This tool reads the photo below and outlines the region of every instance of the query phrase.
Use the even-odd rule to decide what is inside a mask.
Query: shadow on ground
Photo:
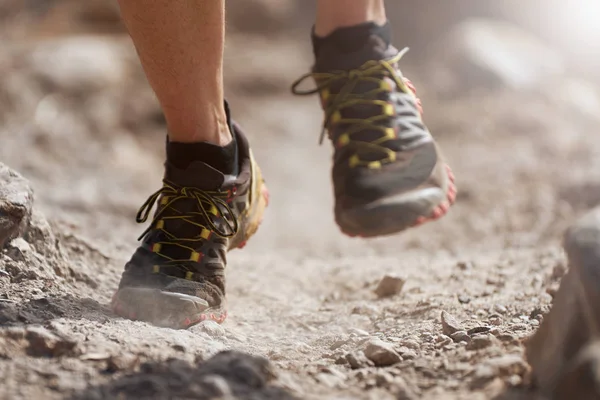
[[[5,326],[11,326],[25,324],[42,324],[56,318],[83,319],[87,319],[92,321],[105,322],[115,317],[108,307],[90,298],[79,298],[69,295],[63,296],[50,296],[32,300],[19,304],[8,302],[0,302],[0,327]]]
[[[139,371],[111,381],[103,385],[91,387],[70,398],[74,400],[119,399],[156,399],[191,398],[203,400],[219,398],[253,400],[263,399],[284,400],[299,399],[284,389],[273,385],[276,375],[268,360],[233,351],[226,351],[218,354],[206,361],[192,365],[182,360],[172,359],[162,363],[146,363],[141,365]]]

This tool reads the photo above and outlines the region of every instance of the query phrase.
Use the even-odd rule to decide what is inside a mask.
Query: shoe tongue
[[[169,181],[179,186],[192,187],[202,190],[215,190],[220,189],[228,178],[224,174],[207,164],[199,161],[194,161],[185,169],[181,169],[176,167],[169,162],[165,163],[165,180]]]
[[[397,54],[397,49],[390,45],[388,24],[382,27],[372,24],[366,24],[356,27],[344,28],[340,28],[324,38],[320,38],[313,35],[313,39],[316,61],[313,70],[316,72],[330,72],[336,70],[348,70],[358,68],[368,61],[386,59],[392,57]]]

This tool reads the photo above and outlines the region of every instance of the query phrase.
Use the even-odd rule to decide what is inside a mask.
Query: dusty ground
[[[272,202],[264,225],[245,250],[232,252],[228,271],[230,318],[221,326],[206,323],[181,332],[116,318],[107,306],[142,227],[133,222],[137,207],[160,185],[164,128],[161,115],[142,75],[128,40],[123,36],[17,39],[0,48],[0,160],[29,179],[35,191],[34,219],[27,235],[10,243],[0,256],[0,399],[226,398],[427,399],[527,398],[530,394],[522,344],[540,324],[566,267],[560,241],[564,229],[583,211],[600,202],[600,143],[596,137],[598,121],[593,115],[595,85],[557,77],[551,84],[520,91],[484,87],[447,97],[431,84],[423,66],[412,63],[408,54],[405,71],[420,89],[427,121],[456,172],[460,194],[456,205],[443,220],[394,237],[372,240],[349,239],[341,235],[333,222],[329,167],[330,146],[317,147],[321,119],[316,99],[297,99],[288,94],[288,84],[311,66],[309,43],[293,35],[272,37],[231,35],[226,56],[228,93],[237,120],[246,127],[271,190]],[[400,293],[380,300],[373,291],[386,274],[401,276],[406,281]],[[442,326],[441,312],[450,320]],[[427,68],[440,62],[431,58]]]

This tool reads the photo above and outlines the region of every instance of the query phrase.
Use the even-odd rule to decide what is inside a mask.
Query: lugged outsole
[[[110,306],[116,314],[124,318],[152,323],[157,326],[179,329],[186,329],[194,325],[207,320],[211,320],[220,324],[224,322],[228,313],[223,309],[210,309],[205,301],[197,297],[171,292],[162,291],[157,289],[127,287],[115,292]]]
[[[395,223],[386,227],[377,227],[370,229],[353,229],[338,221],[338,225],[344,234],[351,237],[360,237],[365,238],[395,234],[403,231],[412,227],[416,227],[432,221],[438,220],[448,213],[449,209],[456,202],[457,189],[455,183],[455,177],[450,167],[445,165],[446,172],[448,177],[448,185],[445,197],[429,214],[415,216],[406,221],[406,215],[403,214],[404,210],[397,207],[384,212],[386,219]],[[373,211],[368,211],[364,213],[373,213]]]

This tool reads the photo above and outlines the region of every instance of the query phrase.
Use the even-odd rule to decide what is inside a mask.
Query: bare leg
[[[132,38],[149,81],[157,96],[166,117],[170,140],[177,142],[197,142],[204,141],[223,146],[231,141],[231,135],[227,125],[224,107],[222,60],[224,43],[224,0],[119,0],[123,18]]]
[[[315,28],[315,32],[317,36],[323,37],[328,35],[338,28],[352,26],[367,22],[374,22],[382,26],[387,21],[384,4],[384,0],[319,0],[317,7],[317,15]]]

